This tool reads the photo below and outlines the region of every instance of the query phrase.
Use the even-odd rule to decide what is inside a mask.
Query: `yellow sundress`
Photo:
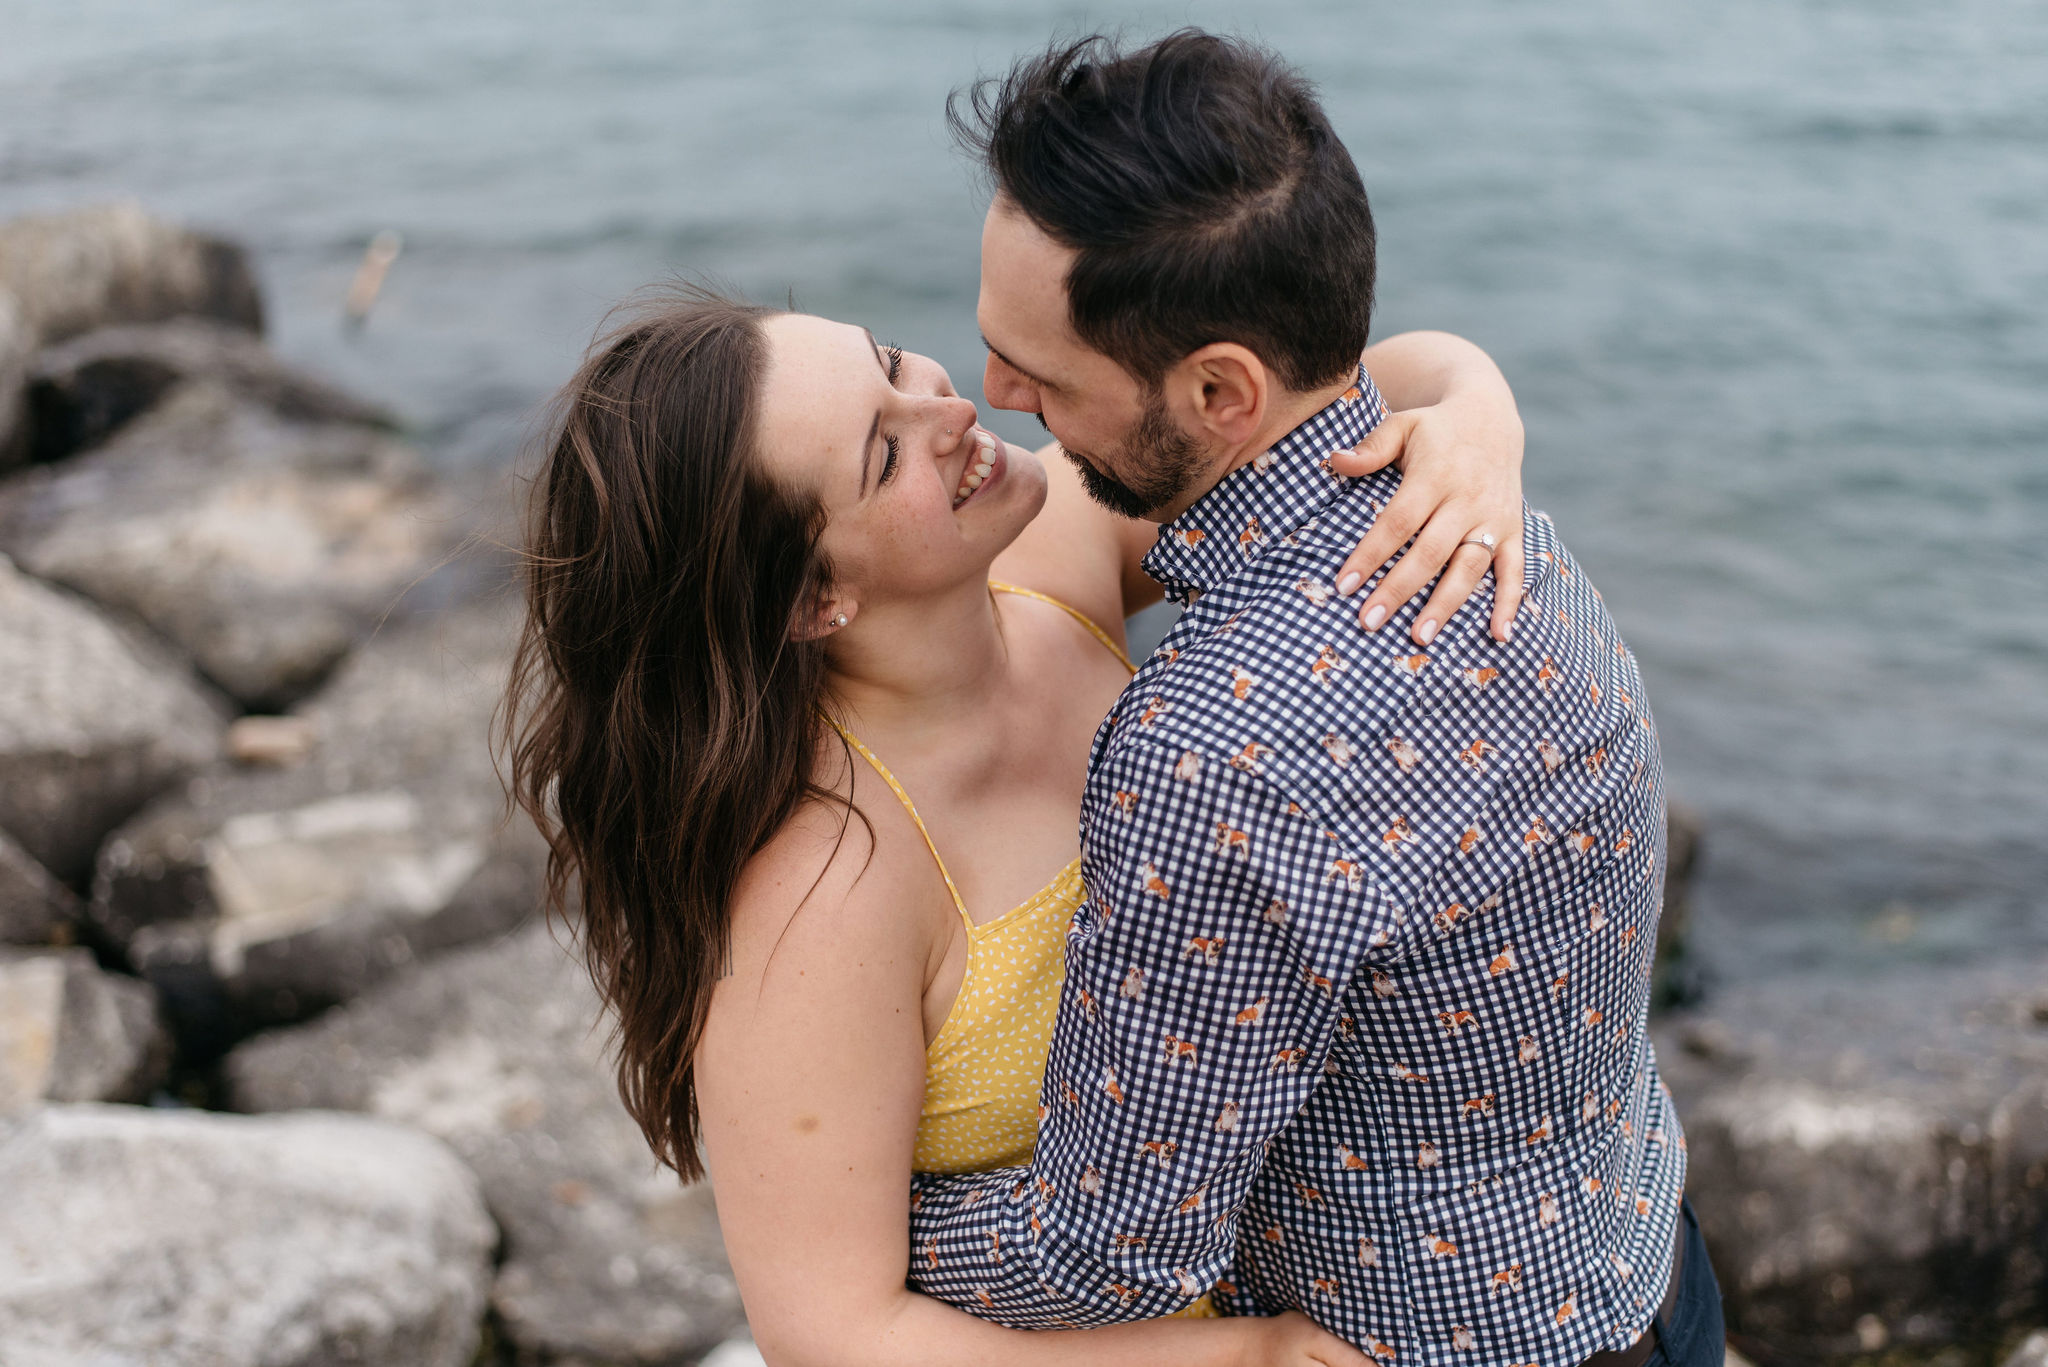
[[[926,1053],[925,1097],[912,1158],[915,1171],[953,1174],[1029,1164],[1034,1154],[1042,1082],[1064,974],[1064,941],[1071,919],[1086,900],[1078,855],[1047,885],[1021,904],[979,926],[971,917],[909,794],[877,756],[835,720],[832,724],[895,793],[923,838],[961,918],[968,943],[967,963],[957,998]],[[1131,670],[1129,659],[1102,628],[1071,605],[1032,590],[991,580],[990,589],[1043,601],[1070,614]],[[1174,1317],[1211,1317],[1217,1313],[1206,1295]]]

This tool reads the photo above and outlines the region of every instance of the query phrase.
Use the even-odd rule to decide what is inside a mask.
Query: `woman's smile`
[[[952,501],[952,509],[957,512],[986,489],[999,482],[1007,468],[1008,462],[1003,442],[978,424],[970,434],[973,440]]]

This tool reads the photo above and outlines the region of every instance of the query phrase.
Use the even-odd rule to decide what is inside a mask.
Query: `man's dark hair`
[[[1219,340],[1248,346],[1296,392],[1332,383],[1354,368],[1368,336],[1375,272],[1375,236],[1363,183],[1305,79],[1271,52],[1242,40],[1185,28],[1128,55],[1100,34],[1019,61],[1004,78],[982,80],[948,100],[948,117],[956,138],[986,164],[997,189],[1052,239],[1078,253],[1067,280],[1071,320],[1078,336],[1150,387],[1189,352]]]

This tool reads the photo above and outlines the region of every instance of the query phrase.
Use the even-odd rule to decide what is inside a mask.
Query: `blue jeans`
[[[1650,1332],[1657,1336],[1658,1345],[1645,1362],[1645,1367],[1721,1367],[1725,1358],[1725,1331],[1720,1290],[1690,1202],[1684,1201],[1680,1210],[1684,1226],[1684,1251],[1680,1289],[1669,1319],[1660,1315],[1653,1321]]]

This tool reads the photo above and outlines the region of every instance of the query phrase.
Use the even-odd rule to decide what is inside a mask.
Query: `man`
[[[1519,529],[1533,567],[1511,638],[1492,639],[1479,612],[1436,623],[1403,606],[1376,636],[1357,631],[1340,565],[1399,484],[1391,471],[1351,481],[1328,464],[1384,416],[1373,382],[1358,366],[1374,287],[1373,233],[1363,185],[1304,82],[1272,57],[1244,44],[1186,31],[1128,56],[1097,38],[1022,63],[955,120],[989,165],[997,190],[985,227],[981,309],[991,403],[1039,414],[1104,503],[1165,524],[1145,567],[1187,611],[1105,722],[1092,755],[1081,833],[1091,908],[1073,928],[1033,1167],[917,1181],[911,1277],[916,1288],[1008,1325],[1096,1324],[1170,1313],[1207,1291],[1235,1314],[1300,1308],[1379,1359],[1409,1363],[1720,1362],[1719,1292],[1682,1200],[1685,1146],[1644,1029],[1663,869],[1664,800],[1657,743],[1633,657],[1546,518],[1488,532],[1462,561]]]

